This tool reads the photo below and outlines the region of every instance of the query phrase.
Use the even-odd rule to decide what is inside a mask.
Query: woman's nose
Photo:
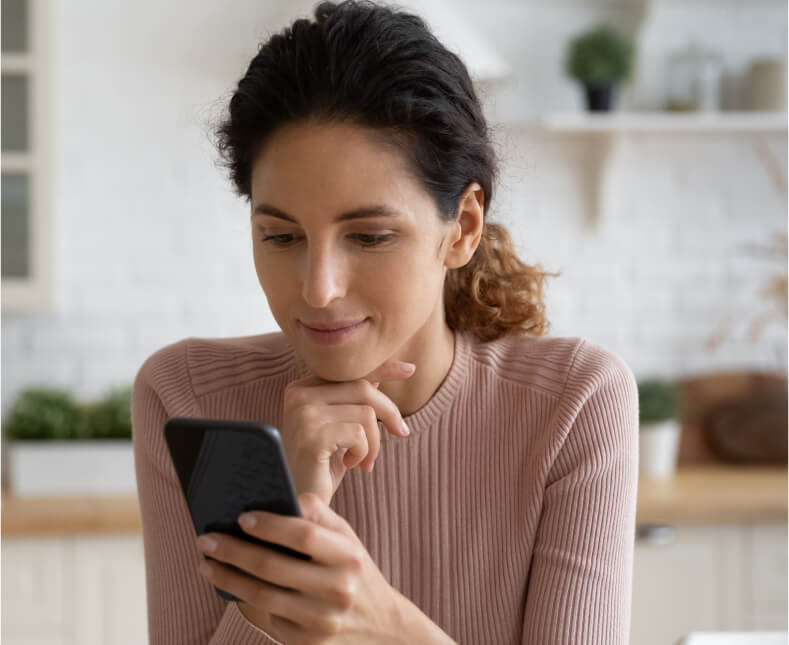
[[[302,285],[302,294],[304,301],[312,307],[318,308],[325,307],[335,299],[343,297],[345,293],[344,267],[340,258],[330,252],[317,249],[306,257],[306,265],[303,270]]]

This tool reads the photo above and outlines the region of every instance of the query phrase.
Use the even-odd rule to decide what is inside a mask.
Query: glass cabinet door
[[[46,87],[45,51],[47,47],[47,36],[41,30],[45,22],[42,18],[52,0],[2,0],[0,21],[2,41],[0,110],[0,157],[2,164],[0,184],[1,251],[2,311],[30,312],[48,309],[50,305],[49,270],[50,266],[48,228],[45,224],[47,199],[46,141],[42,140]]]

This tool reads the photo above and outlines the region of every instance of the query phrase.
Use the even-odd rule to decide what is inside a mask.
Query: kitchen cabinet
[[[631,643],[635,645],[673,645],[680,636],[692,631],[787,629],[787,472],[785,468],[708,466],[682,468],[668,481],[639,481],[634,559]],[[22,499],[3,491],[2,518],[2,641],[18,645],[93,645],[146,644],[147,630],[144,554],[138,503],[134,496],[81,497]]]
[[[111,535],[77,535],[41,537],[4,537],[2,541],[2,642],[17,645],[140,645],[147,642],[147,609],[145,603],[145,574],[142,537],[140,533]]]
[[[787,527],[779,523],[701,526],[679,525],[645,534],[635,540],[631,642],[635,645],[671,645],[683,634],[694,631],[787,629]],[[17,645],[138,645],[147,642],[143,545],[141,533],[97,536],[83,535],[2,539],[2,640]]]
[[[694,631],[787,630],[787,528],[785,522],[725,525],[679,525],[656,528],[651,532],[642,527],[641,536],[636,538],[634,561],[631,643],[641,645],[672,645],[684,634]]]

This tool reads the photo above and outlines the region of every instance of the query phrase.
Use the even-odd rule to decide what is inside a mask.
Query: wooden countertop
[[[18,498],[3,490],[2,499],[2,537],[17,536],[129,533],[142,531],[137,497],[131,495],[98,497],[100,496]]]
[[[680,468],[674,477],[665,481],[639,480],[637,511],[637,523],[700,524],[729,523],[787,522],[787,472],[786,468],[743,466],[698,466]],[[2,536],[64,535],[87,534],[132,533],[142,530],[137,496],[17,498],[4,490],[2,494]]]
[[[787,522],[787,471],[786,467],[724,466],[706,466],[681,467],[673,478],[665,480],[639,480],[637,510],[637,523],[701,524],[730,523]]]

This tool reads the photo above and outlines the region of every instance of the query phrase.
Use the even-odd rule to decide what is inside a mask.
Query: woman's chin
[[[312,360],[310,356],[305,362],[307,363],[313,373],[320,378],[328,381],[337,382],[347,382],[357,380],[370,373],[374,368],[369,369],[359,364],[359,362],[352,359],[339,363],[336,361],[331,365],[327,365],[326,361]]]

